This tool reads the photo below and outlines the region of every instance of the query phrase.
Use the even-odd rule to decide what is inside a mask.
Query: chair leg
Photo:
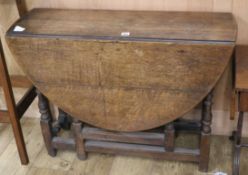
[[[240,167],[240,160],[241,144],[242,133],[243,123],[243,114],[245,114],[241,111],[240,113],[239,111],[239,115],[237,127],[237,131],[235,132],[233,133],[235,133],[234,138],[233,155],[233,175],[239,175]]]
[[[239,146],[235,145],[234,144],[233,157],[233,175],[239,175],[240,169],[240,156],[241,148],[239,144]]]
[[[9,115],[11,124],[13,129],[14,135],[16,141],[17,147],[21,161],[22,164],[25,165],[29,163],[29,159],[27,153],[25,144],[22,131],[20,124],[19,118],[17,113],[16,108],[14,97],[10,80],[8,72],[6,63],[4,57],[3,50],[1,42],[0,43],[0,80],[2,81],[3,89],[5,97]]]

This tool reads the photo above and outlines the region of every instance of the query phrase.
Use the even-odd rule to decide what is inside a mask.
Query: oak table
[[[45,9],[34,9],[14,24],[6,34],[8,44],[16,60],[39,91],[39,106],[41,114],[41,125],[46,146],[50,155],[55,156],[57,149],[76,149],[79,158],[86,159],[86,152],[98,152],[152,157],[195,162],[199,163],[200,170],[207,171],[208,165],[211,128],[211,119],[212,91],[228,64],[234,49],[236,37],[236,23],[231,13],[163,12],[137,11],[85,10]],[[178,119],[190,111],[202,101],[202,121],[192,127],[201,132],[199,149],[178,148],[174,146],[175,129],[193,128],[178,123]],[[73,138],[67,139],[58,136],[54,128],[49,108],[48,100],[60,107],[60,118],[73,120],[72,124]],[[161,132],[152,129],[164,126]]]
[[[234,141],[233,170],[233,175],[239,175],[240,159],[241,148],[246,147],[248,147],[248,144],[243,143],[242,140],[242,131],[243,127],[244,113],[248,111],[248,46],[242,45],[240,45],[236,47],[235,52],[235,93],[237,94],[236,99],[238,106],[239,117],[238,118],[237,130],[234,134]]]

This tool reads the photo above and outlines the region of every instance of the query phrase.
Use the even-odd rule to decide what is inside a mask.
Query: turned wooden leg
[[[66,130],[69,130],[71,126],[72,120],[71,116],[64,112],[63,110],[59,109],[59,113],[58,120],[60,127]]]
[[[54,135],[52,131],[52,118],[49,106],[48,99],[44,96],[38,91],[37,92],[39,101],[38,102],[39,110],[41,114],[41,118],[40,123],[43,137],[45,144],[47,150],[49,155],[53,157],[56,156],[56,149],[53,148],[52,143],[52,139]]]
[[[166,151],[170,151],[170,152],[174,151],[175,134],[174,124],[173,122],[170,123],[165,126],[165,147]]]
[[[207,172],[208,170],[209,159],[210,149],[210,141],[211,131],[212,113],[211,109],[212,105],[212,99],[213,95],[212,92],[208,94],[208,95],[203,102],[202,113],[202,127],[200,145],[200,155],[199,166],[199,170],[202,171]]]
[[[72,128],[74,135],[76,146],[77,157],[81,160],[85,160],[87,157],[84,146],[84,140],[82,134],[82,123],[79,121],[75,119],[73,119]]]
[[[242,133],[243,123],[243,117],[244,113],[242,111],[240,112],[239,113],[238,123],[237,126],[237,130],[234,135],[234,139],[233,156],[233,175],[239,175],[240,167],[240,160],[241,144]]]

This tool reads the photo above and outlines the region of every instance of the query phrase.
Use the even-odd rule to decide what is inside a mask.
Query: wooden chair
[[[26,165],[29,161],[25,145],[21,128],[20,124],[20,120],[23,115],[27,109],[33,101],[35,99],[36,95],[35,89],[28,81],[23,78],[17,76],[13,77],[12,81],[15,86],[21,87],[25,87],[30,86],[29,90],[27,91],[20,101],[16,104],[15,101],[11,84],[11,81],[8,72],[7,68],[3,51],[2,43],[0,42],[0,81],[3,88],[7,109],[6,111],[2,110],[0,110],[0,123],[11,123],[13,130],[19,154],[21,161],[22,164]]]
[[[29,163],[29,159],[27,153],[24,140],[20,123],[20,119],[36,97],[35,87],[33,87],[31,83],[24,77],[20,76],[13,76],[10,78],[7,68],[5,59],[2,44],[0,39],[0,86],[2,86],[5,98],[7,109],[8,110],[0,110],[0,123],[10,123],[12,126],[20,158],[22,164],[25,165]],[[29,89],[17,104],[15,102],[14,96],[12,88],[12,85],[17,87],[21,87],[25,88],[29,87]],[[26,9],[22,1],[18,0],[16,0],[18,9],[20,16],[24,15],[26,10],[24,9]]]
[[[239,175],[240,173],[240,161],[241,149],[244,148],[248,148],[248,143],[244,143],[242,138],[242,134],[244,117],[244,113],[248,112],[248,46],[237,46],[236,48],[234,73],[235,73],[234,79],[235,79],[234,87],[234,91],[233,104],[237,104],[238,105],[233,105],[233,109],[234,113],[237,110],[239,114],[238,118],[238,122],[236,130],[233,134],[232,139],[234,140],[233,153],[233,175]]]

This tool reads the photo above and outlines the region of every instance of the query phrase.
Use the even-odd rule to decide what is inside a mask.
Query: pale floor
[[[148,159],[135,157],[115,156],[91,153],[86,161],[81,161],[77,159],[74,152],[63,151],[59,151],[57,156],[54,158],[48,156],[45,148],[43,142],[38,119],[32,118],[27,118],[22,121],[23,129],[28,151],[30,158],[30,164],[27,166],[21,166],[19,160],[12,132],[10,125],[0,124],[0,175],[199,175],[214,174],[213,172],[221,171],[230,174],[231,170],[231,143],[227,137],[219,136],[214,136],[212,139],[210,165],[210,173],[199,173],[197,164],[189,163],[173,162],[162,160]],[[241,175],[245,175],[248,174],[248,163],[244,162],[245,157],[248,155],[248,151],[243,151],[242,162],[242,170]]]

